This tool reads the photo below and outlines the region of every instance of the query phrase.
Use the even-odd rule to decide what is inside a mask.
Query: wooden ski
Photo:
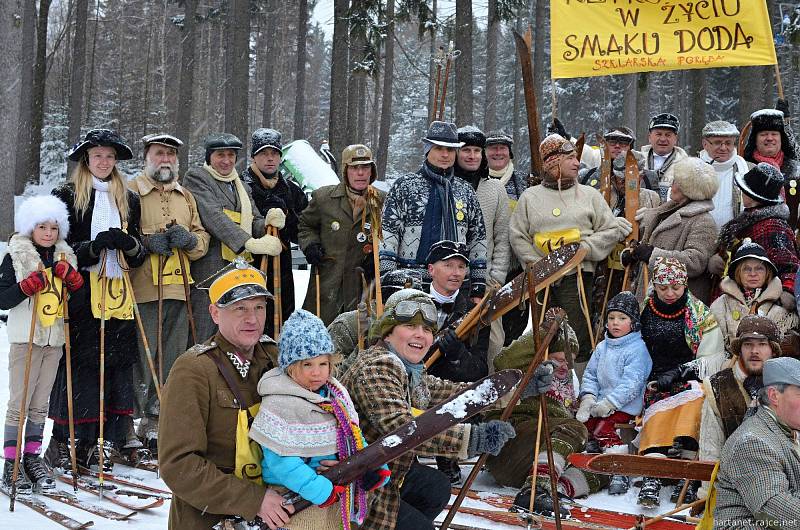
[[[138,481],[129,480],[118,475],[112,474],[104,474],[104,479],[117,484],[138,489],[163,496],[168,498],[172,496],[172,492],[167,490],[161,489],[147,485]],[[95,471],[79,465],[79,469],[82,474],[88,475],[93,477],[97,477],[100,475]]]
[[[83,502],[74,495],[60,490],[42,492],[38,494],[87,512],[107,519],[121,521],[129,519],[138,512],[132,511],[126,514],[119,513],[91,503]]]
[[[575,147],[577,158],[580,162],[582,155],[585,145],[585,132],[582,132],[576,141]]]
[[[613,161],[611,159],[610,151],[608,145],[605,143],[603,158],[600,168],[600,186],[599,190],[607,204],[611,205],[611,174]]]
[[[102,498],[129,510],[140,511],[159,507],[163,504],[165,499],[148,493],[120,489],[112,485],[103,484],[101,496],[101,486],[97,483],[81,477],[77,482],[79,489],[96,495]],[[70,474],[58,475],[59,480],[69,485],[73,484]],[[144,500],[145,502],[137,504],[122,497],[124,496],[138,498]]]
[[[635,476],[644,476],[658,478],[683,479],[709,481],[715,466],[715,462],[661,458],[636,455],[620,454],[604,454],[574,453],[568,456],[568,462],[576,467],[601,474]]]
[[[625,163],[625,217],[633,226],[633,230],[630,235],[626,238],[626,241],[639,241],[639,224],[635,217],[636,212],[640,206],[640,175],[637,161],[632,150],[628,150]]]
[[[539,128],[539,116],[533,77],[532,57],[531,53],[532,45],[532,32],[530,26],[523,37],[517,31],[513,31],[519,61],[521,66],[527,117],[531,158],[531,173],[541,178],[542,172],[542,161],[539,146],[541,139]]]
[[[94,525],[93,521],[82,523],[60,512],[53,509],[44,502],[38,499],[28,496],[17,495],[14,501],[25,506],[46,517],[52,521],[62,526],[71,530],[76,530],[88,528]],[[18,528],[24,528],[26,525],[20,521]],[[1,491],[10,497],[10,493],[3,488]]]

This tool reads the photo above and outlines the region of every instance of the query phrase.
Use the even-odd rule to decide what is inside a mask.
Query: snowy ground
[[[48,499],[47,503],[53,508],[81,522],[94,521],[94,528],[115,530],[124,528],[142,530],[166,529],[169,510],[169,501],[159,508],[140,512],[128,521],[119,522],[108,520]],[[8,511],[8,497],[0,496],[0,528],[33,530],[58,529],[62,527],[24,506],[17,503],[14,513]],[[603,493],[596,494],[587,499],[580,500],[584,505],[611,510],[617,510],[632,513],[640,513],[636,504],[637,489],[632,487],[628,494],[620,497],[613,497]],[[0,323],[0,417],[5,417],[8,394],[8,346],[5,324]],[[116,466],[115,474],[134,480],[141,480],[149,485],[166,489],[166,485],[151,472]],[[471,515],[460,515],[453,521],[457,524],[474,528],[510,529],[515,527],[489,521]],[[473,488],[479,491],[491,491],[508,495],[517,493],[512,489],[499,487],[485,471],[478,478]],[[302,306],[309,275],[309,271],[296,270],[295,277],[297,308]],[[84,492],[79,492],[79,498],[122,513],[122,508]],[[668,499],[671,488],[665,487],[662,491],[662,512],[672,507]],[[467,499],[463,505],[477,508],[496,509],[483,502]],[[466,465],[461,470],[465,479],[470,469]],[[49,437],[50,425],[46,430],[45,447]],[[71,490],[69,486],[60,483],[59,487]],[[656,512],[643,511],[649,515],[656,515]]]

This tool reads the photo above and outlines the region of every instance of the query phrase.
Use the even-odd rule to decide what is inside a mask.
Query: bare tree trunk
[[[383,90],[380,123],[380,133],[377,152],[377,162],[379,178],[385,178],[388,156],[392,106],[392,86],[394,74],[394,69],[395,5],[395,0],[387,0],[386,15],[386,25],[387,37],[385,43],[385,57],[383,79]]]
[[[474,123],[473,104],[472,53],[472,33],[473,21],[471,0],[456,0],[455,47],[462,52],[455,62],[455,122],[460,125],[465,125]]]
[[[706,91],[707,85],[706,80],[709,72],[705,70],[694,69],[687,72],[690,97],[688,138],[684,138],[683,143],[689,146],[689,152],[690,156],[696,156],[698,152],[702,149],[701,143],[702,131],[706,121]]]
[[[545,57],[544,52],[546,27],[550,24],[546,17],[545,5],[545,0],[537,0],[533,17],[534,21],[532,31],[534,32],[533,37],[533,68],[534,86],[538,110],[538,115],[541,120],[543,103],[543,88],[545,76]]]
[[[266,53],[263,54],[264,64],[264,79],[263,83],[264,97],[264,102],[262,112],[262,127],[271,127],[272,121],[274,81],[274,72],[277,61],[275,60],[276,42],[275,33],[279,16],[266,16]],[[270,0],[267,5],[268,13],[273,14],[279,7],[277,0]]]
[[[737,68],[740,78],[739,117],[739,123],[746,124],[749,120],[750,114],[754,111],[760,108],[761,96],[761,88],[758,86],[763,83],[757,76],[761,73],[759,67],[742,67]]]
[[[367,91],[366,87],[367,81],[367,75],[364,73],[360,73],[357,77],[357,101],[356,105],[357,115],[355,141],[358,143],[366,143],[365,135],[366,133],[366,111]]]
[[[45,86],[47,66],[46,62],[48,23],[51,0],[40,0],[37,24],[37,38],[36,61],[34,70],[31,123],[31,149],[28,173],[33,179],[38,181],[40,170],[40,153],[45,104]]]
[[[648,73],[637,73],[636,94],[637,94],[636,103],[636,115],[637,119],[634,129],[637,133],[637,138],[641,139],[639,144],[646,145],[647,130],[649,116],[648,112],[649,108],[649,80]]]
[[[484,115],[484,130],[487,132],[495,129],[496,125],[497,76],[497,57],[498,35],[500,31],[500,23],[497,13],[497,0],[489,0],[488,7],[488,23],[486,37],[486,69],[485,92]]]
[[[433,60],[437,52],[436,41],[438,32],[436,26],[432,26],[430,32],[430,41],[429,48],[430,52],[429,75],[428,106],[428,111],[429,121],[433,121],[435,118],[433,111],[435,105],[434,101],[436,80],[436,65]],[[432,16],[435,21],[437,12],[437,0],[433,0],[432,5]]]
[[[94,85],[95,63],[96,51],[97,35],[99,27],[99,17],[100,1],[98,0],[96,4],[92,45],[90,56],[89,76],[89,80],[87,92],[85,121],[87,122],[91,121],[92,103],[92,95],[94,91]]]
[[[29,0],[7,0],[0,3],[0,49],[5,50],[0,55],[0,72],[17,72],[21,66],[21,48],[19,44],[22,40],[22,25],[17,17],[24,5]],[[0,115],[0,137],[9,139],[9,144],[6,148],[8,152],[15,152],[17,135],[21,85],[20,77],[12,75],[1,75],[0,80],[0,107],[3,111]],[[0,157],[0,240],[7,241],[14,231],[14,213],[15,161],[11,156]]]
[[[19,195],[23,193],[26,183],[33,177],[29,173],[31,153],[32,103],[32,93],[30,89],[33,83],[34,73],[36,21],[36,4],[33,0],[29,0],[24,3],[24,10],[22,16],[22,39],[15,44],[21,47],[21,60],[20,67],[17,71],[21,71],[20,80],[23,88],[20,93],[18,128],[16,130],[16,142],[15,183],[14,188],[15,194]]]
[[[152,25],[149,24],[147,40],[147,49],[145,57],[145,73],[142,81],[144,90],[143,97],[143,102],[141,111],[142,135],[143,136],[147,135],[149,101],[150,71],[150,60],[152,44]]]
[[[520,144],[519,132],[521,120],[522,100],[522,83],[520,63],[518,54],[514,53],[514,83],[513,104],[511,134],[514,143]],[[520,7],[517,13],[516,28],[516,32],[521,32],[523,27],[522,23],[523,11]],[[491,131],[487,130],[486,132],[488,135]]]
[[[86,25],[88,10],[88,0],[76,0],[75,33],[73,39],[72,66],[70,85],[68,144],[76,142],[79,138],[83,113],[83,85],[86,67]],[[67,171],[71,171],[75,164],[74,162],[69,162]]]
[[[637,119],[636,115],[637,107],[637,74],[628,74],[621,76],[624,87],[623,95],[622,123],[613,122],[609,124],[609,128],[621,125],[627,126],[636,132],[636,127]],[[643,138],[638,143],[643,145]]]
[[[294,112],[294,139],[305,138],[305,123],[304,119],[305,105],[305,88],[307,52],[306,54],[307,40],[308,10],[307,0],[299,0],[298,11],[297,50],[296,75],[296,86]]]
[[[338,159],[347,142],[346,129],[347,115],[348,67],[348,22],[346,16],[350,0],[334,0],[334,29],[332,45],[331,72],[331,84],[328,140],[332,152]]]
[[[235,135],[245,144],[248,139],[248,125],[247,121],[248,111],[249,67],[249,43],[250,31],[249,0],[233,0],[231,4],[232,11],[231,18],[232,27],[228,31],[233,33],[230,42],[232,48],[228,50],[227,57],[231,62],[231,76],[228,80],[227,88],[229,96],[230,113],[226,112],[226,130]]]
[[[188,169],[188,147],[191,143],[191,126],[195,64],[196,32],[197,27],[195,18],[198,0],[186,0],[185,4],[184,17],[183,37],[181,47],[181,64],[178,100],[178,110],[176,124],[176,131],[178,135],[186,144],[184,148],[179,150],[179,163],[184,172]]]

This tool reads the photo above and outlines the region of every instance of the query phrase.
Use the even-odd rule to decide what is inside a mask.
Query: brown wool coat
[[[340,380],[347,388],[357,410],[362,431],[369,444],[413,419],[411,411],[412,407],[423,411],[445,400],[468,384],[450,382],[423,373],[422,381],[412,395],[409,389],[409,379],[401,360],[393,353],[379,343],[361,354]],[[413,451],[409,452],[390,462],[391,480],[387,485],[375,491],[375,497],[370,506],[369,513],[360,530],[394,530],[400,503],[400,487],[404,478],[416,456],[444,456],[458,458],[466,458],[470,432],[470,424],[458,424],[430,439]]]
[[[690,201],[659,221],[659,217],[676,206],[672,200],[658,207],[646,211],[640,223],[641,241],[654,247],[649,263],[651,269],[658,257],[670,257],[678,259],[686,266],[689,279],[689,290],[696,297],[708,305],[710,297],[711,280],[706,271],[709,257],[716,251],[717,227],[710,213],[714,206],[712,200]],[[636,293],[646,289],[640,275],[637,281]]]
[[[169,530],[194,530],[211,527],[227,516],[238,515],[252,521],[259,509],[267,488],[236,478],[233,474],[235,459],[235,440],[238,411],[238,404],[210,355],[219,355],[240,384],[241,391],[249,406],[260,401],[257,384],[262,374],[274,366],[278,348],[273,341],[265,337],[256,347],[247,378],[243,381],[224,352],[235,350],[219,333],[203,344],[194,346],[178,358],[164,387],[159,424],[159,460],[161,476],[173,493],[169,519]]]
[[[361,217],[353,220],[353,210],[348,198],[345,185],[342,183],[338,185],[325,186],[314,191],[309,206],[301,213],[299,229],[299,246],[304,251],[313,243],[320,243],[324,249],[326,258],[319,268],[320,280],[320,317],[327,326],[341,313],[355,309],[361,297],[362,285],[362,278],[355,269],[361,265],[366,255],[363,250],[364,244],[370,244],[371,239],[361,243],[357,239],[358,234],[363,231]],[[316,314],[316,298],[315,267],[312,267],[306,297],[302,308]],[[381,192],[379,196],[382,204],[385,195]],[[366,217],[368,223],[370,216],[368,210]]]

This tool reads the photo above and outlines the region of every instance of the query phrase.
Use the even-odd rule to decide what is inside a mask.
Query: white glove
[[[270,235],[265,235],[259,238],[252,238],[246,241],[244,248],[254,254],[274,256],[279,256],[283,248],[280,241],[277,237]]]
[[[284,228],[286,219],[286,216],[282,209],[278,208],[270,208],[267,213],[265,217],[265,226],[273,226],[279,229],[279,230]]]
[[[641,221],[644,216],[645,212],[649,209],[645,207],[642,207],[637,210],[635,214],[635,220],[637,221]]]
[[[602,417],[604,418],[610,416],[616,410],[613,404],[606,398],[604,398],[593,406],[591,410],[591,416],[596,417]]]
[[[579,408],[576,414],[576,420],[582,423],[587,422],[590,416],[591,410],[596,402],[596,397],[591,394],[587,394],[582,397],[580,403]]]
[[[624,217],[616,217],[616,219],[621,236],[620,241],[630,235],[633,230],[633,224]]]

